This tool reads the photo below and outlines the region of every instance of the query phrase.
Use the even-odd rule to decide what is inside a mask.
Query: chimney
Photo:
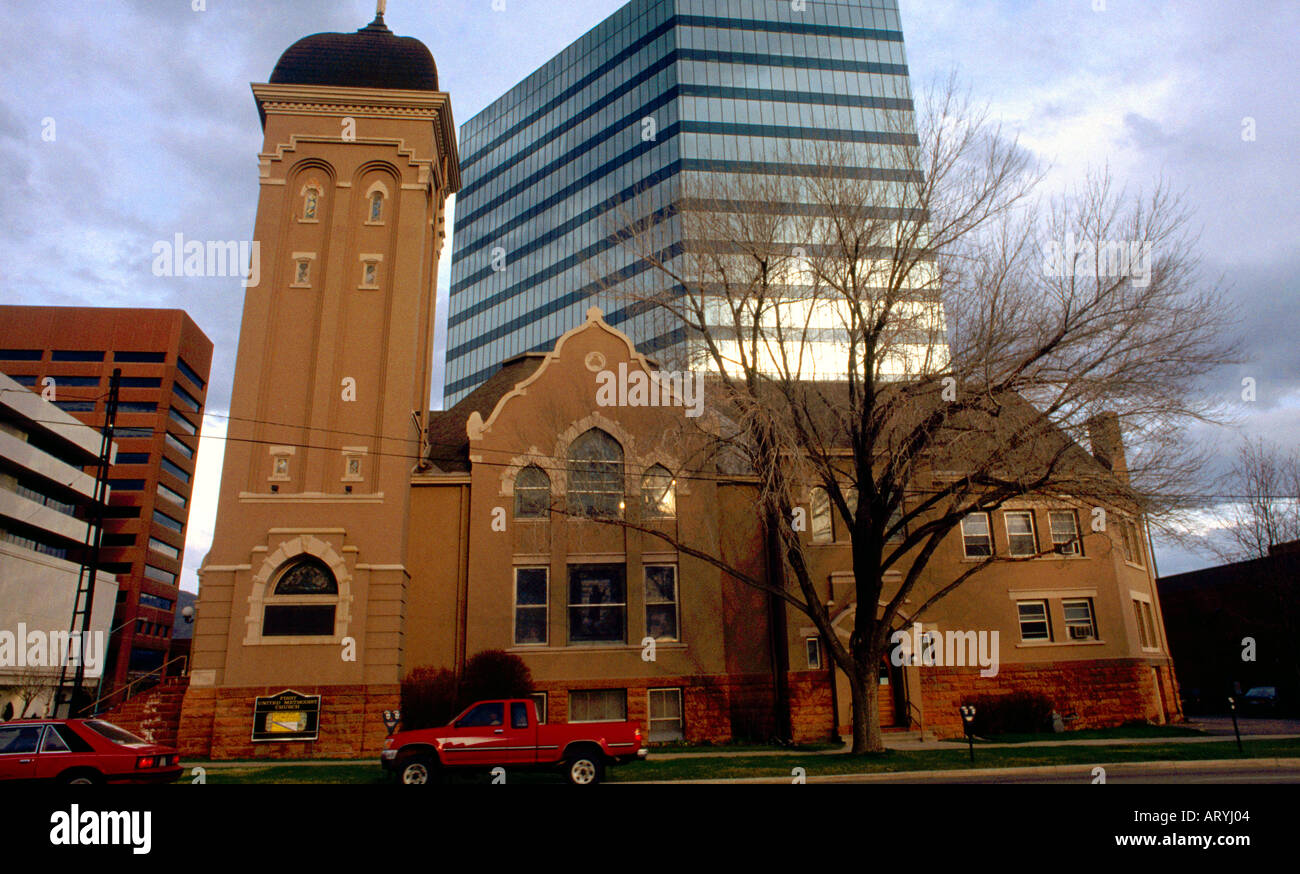
[[[1103,466],[1112,471],[1121,482],[1127,484],[1129,480],[1119,416],[1113,412],[1103,412],[1089,419],[1087,424],[1092,454]]]

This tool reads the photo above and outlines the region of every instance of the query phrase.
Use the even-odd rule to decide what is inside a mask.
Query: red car
[[[110,782],[149,783],[175,782],[182,770],[177,750],[152,743],[102,719],[24,719],[0,723],[0,781],[52,781],[69,784],[90,784]]]
[[[431,784],[447,769],[489,769],[500,767],[510,770],[554,769],[561,771],[572,784],[585,785],[600,782],[607,766],[646,757],[639,724],[632,722],[605,722],[540,725],[532,699],[482,701],[470,706],[446,727],[401,731],[386,739],[381,756],[382,766],[406,784]]]

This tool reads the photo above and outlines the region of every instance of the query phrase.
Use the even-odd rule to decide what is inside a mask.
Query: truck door
[[[443,747],[444,760],[450,765],[479,765],[484,766],[532,763],[535,759],[535,727],[529,726],[525,709],[522,729],[515,726],[520,722],[513,706],[508,708],[508,702],[482,702],[474,707],[456,722]],[[519,702],[510,702],[517,707]]]

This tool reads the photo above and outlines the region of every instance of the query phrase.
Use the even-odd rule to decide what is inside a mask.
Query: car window
[[[12,754],[35,753],[41,736],[43,725],[25,725],[0,729],[0,755]]]
[[[512,727],[516,729],[524,729],[529,727],[527,711],[526,705],[521,702],[515,702],[511,704],[511,711]]]
[[[49,727],[56,732],[65,745],[70,751],[82,753],[94,751],[94,747],[80,735],[76,731],[71,725],[55,723]]]
[[[148,744],[148,741],[135,735],[128,731],[108,722],[101,720],[86,720],[83,725],[111,741],[122,744]]]
[[[55,726],[51,725],[46,728],[44,739],[42,743],[41,752],[46,753],[69,752],[69,747],[57,731]]]
[[[1246,693],[1247,697],[1272,697],[1277,694],[1275,687],[1253,687]]]
[[[459,721],[458,725],[464,727],[499,726],[504,725],[504,702],[492,702],[478,705],[472,709]]]

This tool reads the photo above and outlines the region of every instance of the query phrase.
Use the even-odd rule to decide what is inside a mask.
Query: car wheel
[[[93,771],[72,771],[60,776],[59,783],[66,785],[97,785],[103,783],[103,778],[101,774]]]
[[[578,785],[587,785],[599,783],[603,777],[604,763],[600,755],[580,754],[569,758],[566,763],[566,777],[571,784]]]
[[[432,758],[425,756],[417,756],[407,760],[403,765],[399,773],[399,779],[402,784],[419,785],[435,783],[437,768]]]

